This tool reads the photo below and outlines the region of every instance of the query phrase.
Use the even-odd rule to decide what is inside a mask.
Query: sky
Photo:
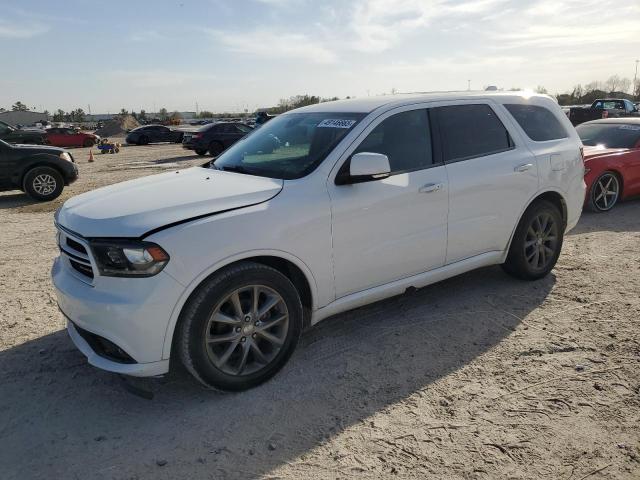
[[[0,0],[0,107],[9,108],[17,99],[37,110],[89,108],[92,113],[115,113],[121,109],[155,111],[161,108],[184,111],[207,110],[217,112],[275,106],[280,99],[303,93],[329,97],[363,96],[397,92],[463,90],[495,85],[502,88],[534,88],[541,84],[551,93],[568,91],[575,85],[605,79],[614,74],[632,79],[640,51],[640,0],[127,0],[63,0]]]

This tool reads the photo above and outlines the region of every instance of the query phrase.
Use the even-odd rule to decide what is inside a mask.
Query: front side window
[[[273,119],[248,135],[227,150],[211,164],[212,168],[280,179],[294,179],[303,177],[313,171],[366,114],[362,113],[318,113],[296,113],[284,114]]]
[[[428,111],[424,109],[419,109],[396,114],[382,121],[362,142],[353,153],[367,152],[387,155],[390,164],[391,174],[422,169],[432,166],[433,162],[430,128]]]
[[[474,104],[470,105],[457,105],[434,108],[437,115],[442,143],[443,154],[445,161],[452,162],[499,153],[512,149],[514,144],[507,130],[490,106],[485,104]]]
[[[516,104],[504,104],[506,108],[531,140],[536,141],[546,141],[567,138],[567,132],[556,117],[547,109],[540,106]]]

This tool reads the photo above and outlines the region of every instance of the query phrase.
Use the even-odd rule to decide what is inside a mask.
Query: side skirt
[[[313,312],[310,325],[314,325],[322,320],[334,315],[394,296],[402,294],[410,287],[420,288],[458,275],[482,267],[504,263],[506,253],[502,251],[495,251],[482,254],[423,273],[402,279],[383,285],[345,296]]]

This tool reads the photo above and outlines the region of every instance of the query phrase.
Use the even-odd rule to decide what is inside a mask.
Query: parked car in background
[[[555,101],[546,96],[483,92],[421,95],[393,95],[317,104],[281,114],[204,166],[134,180],[85,193],[69,200],[55,213],[60,253],[51,270],[59,306],[68,320],[68,333],[92,365],[111,371],[140,377],[167,374],[170,364],[180,360],[201,383],[225,390],[244,390],[271,378],[291,356],[303,328],[330,316],[485,266],[499,264],[511,275],[528,281],[543,278],[553,269],[561,250],[564,234],[578,223],[585,196],[580,138]],[[263,150],[276,137],[277,149]]]
[[[640,194],[640,118],[617,118],[589,122],[579,125],[576,129],[585,147],[585,181],[587,188],[585,204],[594,212],[605,212],[610,210],[619,202]]]
[[[574,107],[569,109],[569,118],[573,125],[575,126],[588,121],[599,119],[624,117],[635,116],[639,116],[640,114],[637,107],[631,101],[624,99],[596,99],[590,107]]]
[[[127,133],[125,142],[129,144],[144,145],[151,143],[159,143],[163,142],[178,143],[182,142],[184,132],[180,130],[161,125],[146,125],[134,129]]]
[[[240,122],[220,122],[201,127],[197,132],[185,132],[182,142],[184,148],[193,150],[199,155],[205,155],[208,151],[211,156],[217,156],[243,137],[252,131],[252,128]]]
[[[12,145],[0,139],[0,191],[21,190],[36,200],[43,201],[53,200],[61,194],[65,185],[68,185],[76,180],[78,175],[78,169],[71,154],[62,149],[48,146]]]
[[[100,139],[100,137],[94,134],[82,131],[76,128],[58,128],[54,127],[46,130],[46,134],[47,140],[50,145],[61,147],[76,147],[74,146],[90,147],[98,143]]]
[[[0,140],[3,140],[8,143],[21,144],[34,144],[41,145],[47,143],[46,134],[44,130],[40,129],[32,129],[26,130],[17,128],[4,122],[0,121]]]

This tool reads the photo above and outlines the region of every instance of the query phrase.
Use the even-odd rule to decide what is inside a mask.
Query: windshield
[[[592,108],[597,109],[620,109],[624,110],[625,109],[623,101],[609,100],[596,100],[592,106]]]
[[[640,124],[609,124],[604,123],[600,124],[582,124],[575,128],[584,145],[591,146],[602,146],[606,148],[634,148],[640,141]]]
[[[303,177],[315,169],[342,139],[366,114],[362,113],[291,113],[274,118],[231,147],[212,163],[212,168],[280,179],[294,179]]]

